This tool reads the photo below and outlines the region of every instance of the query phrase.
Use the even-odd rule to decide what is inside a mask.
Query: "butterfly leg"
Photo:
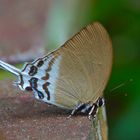
[[[104,98],[102,98],[100,97],[96,102],[92,104],[90,103],[82,103],[76,106],[72,111],[68,118],[70,118],[72,116],[76,113],[80,111],[80,112],[88,114],[88,118],[91,119],[93,117],[94,119],[98,111],[98,108],[104,105]]]
[[[89,108],[88,117],[90,120],[92,117],[95,118],[97,113],[98,113],[98,108],[104,105],[105,103],[104,98],[101,98],[101,97],[96,101],[97,102],[93,104],[91,108]]]
[[[75,114],[76,113],[80,111],[84,108],[85,108],[86,104],[85,106],[85,103],[80,103],[82,104],[77,105],[72,111],[70,115],[67,117],[69,118]]]
[[[95,118],[96,115],[98,111],[98,108],[97,104],[93,104],[88,114],[88,118],[91,119],[91,118]]]

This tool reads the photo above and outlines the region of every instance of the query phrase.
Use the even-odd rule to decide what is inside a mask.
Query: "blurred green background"
[[[42,28],[42,40],[45,47],[46,53],[48,50],[52,50],[63,44],[66,40],[79,30],[82,27],[94,21],[100,21],[105,27],[109,33],[112,39],[114,54],[112,75],[105,91],[106,104],[107,108],[107,114],[109,129],[109,140],[140,140],[140,113],[139,109],[140,105],[140,50],[140,0],[89,0],[85,1],[75,0],[67,1],[69,0],[52,0],[49,4],[47,12],[43,14],[46,15],[46,19]],[[7,73],[0,71],[0,78],[1,80],[7,77]],[[125,85],[111,92],[112,89],[116,87],[121,84]]]

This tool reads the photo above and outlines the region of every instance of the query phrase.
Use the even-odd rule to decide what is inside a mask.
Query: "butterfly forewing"
[[[30,65],[26,64],[22,71],[24,73],[23,78],[23,82],[28,79],[29,85],[33,90],[35,92],[35,96],[38,98],[42,97],[41,99],[46,102],[65,108],[72,109],[80,103],[95,102],[97,98],[101,96],[106,85],[109,77],[112,65],[112,47],[110,39],[106,31],[101,24],[97,23],[92,23],[94,24],[89,25],[78,33],[61,47],[44,57],[34,61]],[[29,78],[24,78],[24,75],[29,75]],[[38,97],[39,93],[41,96]],[[38,79],[31,79],[36,78]],[[26,85],[27,87],[27,82]]]

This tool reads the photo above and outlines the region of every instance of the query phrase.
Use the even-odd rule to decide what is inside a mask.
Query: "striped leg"
[[[80,111],[84,108],[85,108],[86,104],[85,106],[85,103],[81,103],[83,104],[80,104],[73,109],[71,113],[68,117],[69,118],[75,114],[76,113]]]
[[[69,118],[75,114],[75,113],[80,112],[88,114],[88,118],[91,119],[92,117],[95,118],[98,111],[98,107],[102,107],[100,106],[104,105],[104,98],[102,98],[100,97],[96,102],[92,104],[90,103],[84,103],[80,104],[74,108],[68,118]]]
[[[95,102],[97,103],[94,103],[89,111],[88,116],[88,117],[90,120],[93,116],[93,120],[95,118],[97,113],[98,113],[98,108],[104,105],[105,103],[104,98],[101,98],[101,97]]]

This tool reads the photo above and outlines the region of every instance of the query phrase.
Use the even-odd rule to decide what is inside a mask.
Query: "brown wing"
[[[18,76],[18,80],[17,85],[23,90],[32,89],[34,93],[36,98],[44,101],[45,102],[53,104],[64,108],[73,109],[78,103],[95,102],[97,98],[101,96],[106,85],[111,71],[112,63],[112,47],[111,42],[108,35],[106,31],[101,24],[97,23],[93,23],[82,30],[71,39],[65,43],[62,47],[42,58],[40,58],[31,63],[26,64],[21,71],[14,67],[4,62],[0,61],[0,67],[9,71],[17,76]]]
[[[95,102],[96,99],[101,96],[109,78],[110,72],[111,74],[112,62],[112,45],[109,37],[106,31],[103,26],[99,23],[94,23],[90,25],[83,29],[71,39],[64,44],[64,45],[54,52],[54,56],[56,54],[61,56],[61,61],[59,69],[59,78],[57,79],[56,86],[56,93],[55,95],[56,103],[61,105],[67,108],[73,108],[77,103],[82,102],[80,103],[85,103],[89,101]]]
[[[94,23],[89,25],[78,33],[68,41],[61,47],[55,51],[51,53],[42,59],[44,61],[44,65],[38,70],[38,74],[43,73],[45,74],[47,78],[41,78],[49,82],[48,90],[50,94],[50,100],[44,98],[44,101],[51,103],[64,108],[73,109],[78,103],[95,102],[97,98],[101,96],[106,85],[111,71],[112,63],[112,47],[110,39],[106,31],[100,23]],[[40,85],[40,91],[43,91],[41,81],[39,81]],[[38,65],[38,61],[35,61],[34,65]],[[45,94],[45,90],[43,93]]]

